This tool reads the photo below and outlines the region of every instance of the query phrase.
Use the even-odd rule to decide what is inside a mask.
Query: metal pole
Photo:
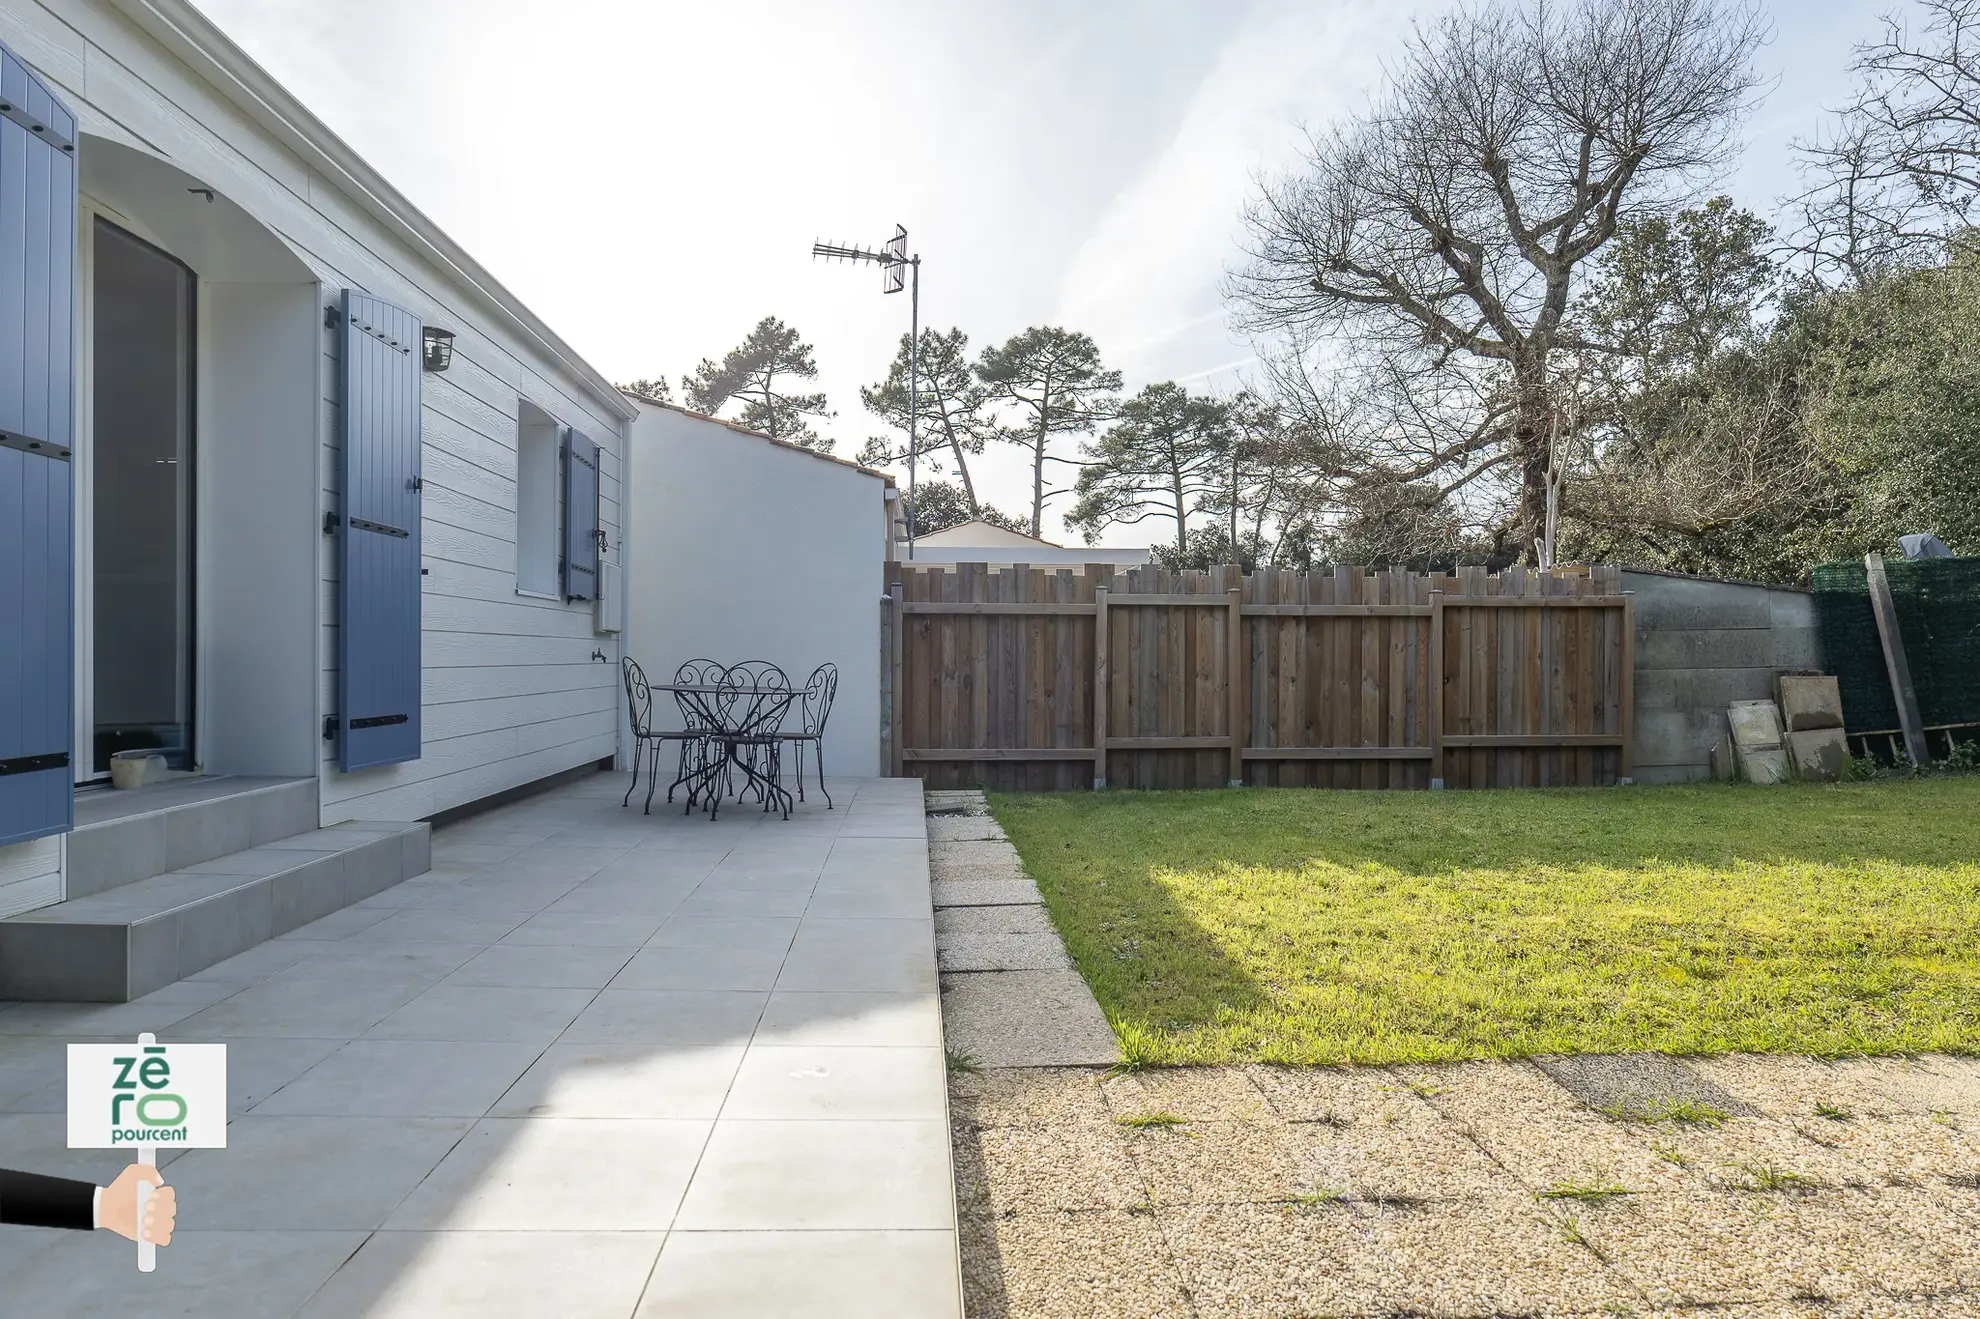
[[[912,260],[910,373],[909,455],[908,526],[908,559],[913,560],[915,539],[918,399],[918,292],[920,259],[917,253]]]

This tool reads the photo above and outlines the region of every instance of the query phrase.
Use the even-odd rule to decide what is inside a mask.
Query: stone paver
[[[62,1149],[62,1048],[67,1041],[126,1040],[148,1028],[167,1041],[221,1040],[230,1044],[231,1149],[160,1156],[168,1179],[180,1187],[179,1234],[146,1278],[112,1240],[36,1229],[0,1229],[0,1312],[9,1315],[510,1317],[892,1316],[961,1319],[960,1280],[924,809],[920,785],[907,779],[833,782],[834,811],[814,799],[784,822],[732,804],[719,819],[620,808],[626,778],[606,775],[435,832],[432,872],[130,1005],[0,1005],[0,1165],[109,1180],[124,1156]]]
[[[954,790],[928,795],[929,860],[946,1040],[952,1052],[982,1065],[999,1067],[1110,1064],[1120,1060],[1118,1040],[1072,961],[1016,851],[990,814],[981,791]]]
[[[1972,1061],[1945,1057],[1825,1063],[1804,1059],[1736,1057],[1706,1062],[1632,1059],[1565,1069],[1525,1062],[1389,1068],[1190,1068],[1117,1075],[1100,1068],[1000,1068],[951,1077],[954,1157],[970,1319],[1282,1316],[1714,1315],[1753,1319],[1980,1315],[1980,1094]],[[1633,1121],[1599,1111],[1549,1073],[1566,1073],[1607,1108],[1619,1089],[1633,1102],[1716,1095],[1730,1115],[1718,1124]]]

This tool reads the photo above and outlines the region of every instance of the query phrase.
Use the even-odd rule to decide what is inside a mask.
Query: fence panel
[[[1346,567],[1313,574],[1274,569],[1171,573],[1153,566],[1125,570],[890,566],[893,715],[887,738],[901,771],[936,786],[1058,791],[1093,786],[1172,788],[1249,784],[1374,789],[1393,788],[1594,785],[1629,776],[1634,615],[1615,568],[1434,574]]]

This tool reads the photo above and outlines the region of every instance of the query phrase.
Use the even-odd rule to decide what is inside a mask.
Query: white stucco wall
[[[830,661],[839,667],[838,697],[827,728],[825,762],[828,775],[878,775],[881,596],[887,545],[886,481],[875,474],[790,448],[678,410],[643,405],[632,430],[632,496],[629,511],[626,649],[654,682],[665,681],[688,658],[771,660],[800,685],[819,663]],[[669,704],[658,708],[664,726],[677,726],[678,717]]]
[[[219,196],[212,218],[239,210],[293,253],[316,292],[295,315],[297,329],[317,337],[299,388],[308,390],[307,461],[281,477],[309,481],[292,518],[311,550],[279,570],[280,584],[259,580],[239,611],[207,611],[202,682],[238,679],[223,670],[244,657],[228,643],[270,597],[308,600],[314,613],[308,721],[283,733],[282,765],[302,741],[320,776],[323,819],[416,819],[613,755],[617,748],[617,638],[595,633],[593,605],[518,596],[515,573],[518,420],[524,398],[599,443],[602,522],[617,555],[625,407],[612,388],[381,181],[374,184],[327,130],[259,87],[262,74],[178,0],[0,0],[0,35],[45,77],[80,119],[86,176],[91,145],[113,144],[160,158]],[[336,709],[336,556],[316,528],[338,501],[335,336],[322,326],[322,308],[347,286],[387,299],[457,334],[452,370],[423,378],[423,753],[417,761],[345,775],[318,731],[319,714]],[[198,271],[215,258],[200,246],[214,220],[201,210],[173,252]],[[241,551],[223,536],[201,569],[201,593],[228,587],[240,571],[213,573],[213,556]],[[302,701],[287,682],[255,697],[288,721]],[[212,746],[251,766],[238,728],[210,729]],[[245,349],[202,366],[202,381],[253,367]],[[222,304],[245,307],[256,295],[245,289],[222,295]]]

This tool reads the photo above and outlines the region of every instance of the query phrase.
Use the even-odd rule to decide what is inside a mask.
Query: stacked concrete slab
[[[1786,749],[1796,772],[1804,779],[1831,780],[1841,777],[1850,759],[1844,728],[1839,685],[1835,676],[1783,674],[1778,682],[1779,704],[1785,730]]]
[[[1105,1018],[1070,959],[1033,883],[979,791],[932,791],[927,794],[929,849],[945,1036],[949,1047],[990,1067],[1102,1065],[1120,1062],[1117,1042]]]

